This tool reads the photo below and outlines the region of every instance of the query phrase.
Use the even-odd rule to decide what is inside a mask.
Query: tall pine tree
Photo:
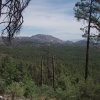
[[[89,24],[83,28],[81,29],[84,30],[85,30],[85,34],[87,37],[87,43],[86,54],[86,58],[85,73],[85,80],[87,80],[88,76],[88,70],[89,56],[89,49],[90,39],[91,33],[90,35],[91,29],[92,28],[94,28],[99,31],[97,32],[100,33],[100,0],[81,0],[75,4],[75,16],[80,22],[80,20],[84,20]]]

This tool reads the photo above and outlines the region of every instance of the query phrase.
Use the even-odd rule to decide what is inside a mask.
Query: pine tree
[[[86,58],[85,73],[85,80],[87,80],[88,76],[88,70],[89,56],[89,49],[90,39],[91,33],[90,35],[91,29],[92,28],[94,28],[99,31],[97,32],[100,32],[100,1],[98,0],[81,0],[81,1],[76,3],[75,6],[75,16],[80,22],[80,20],[84,20],[89,24],[87,26],[82,29],[83,30],[85,30],[85,34],[87,35],[87,43],[86,54]]]

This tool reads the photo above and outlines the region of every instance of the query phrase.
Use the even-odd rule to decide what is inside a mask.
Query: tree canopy
[[[80,0],[80,1],[75,4],[75,16],[80,22],[80,20],[84,20],[88,22],[89,21],[89,17],[90,11],[91,9],[91,28],[94,28],[100,32],[100,0]],[[91,1],[92,1],[92,5],[91,6]]]

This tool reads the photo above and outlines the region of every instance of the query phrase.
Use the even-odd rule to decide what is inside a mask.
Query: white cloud
[[[56,16],[52,15],[54,16],[48,16],[50,15],[46,16],[42,17],[44,16],[36,16],[32,17],[34,16],[28,16],[30,17],[26,18],[25,19],[24,25],[30,27],[36,27],[46,29],[44,28],[49,29],[51,29],[52,30],[65,32],[70,33],[74,33],[72,32],[77,33],[79,33],[80,23],[76,22],[74,18],[70,16],[66,16],[66,20],[63,16],[58,15]]]
[[[53,6],[55,5],[51,5],[46,1],[48,0],[37,0],[37,3],[36,0],[33,1],[35,2],[31,2],[31,3],[28,8],[24,13],[24,26],[28,27],[32,27],[35,28],[33,27],[49,30],[51,30],[52,34],[55,33],[63,33],[64,36],[64,34],[68,35],[71,34],[71,36],[75,36],[75,34],[77,38],[77,36],[80,37],[81,37],[81,30],[80,32],[81,23],[77,22],[75,18],[74,19],[74,15],[68,13],[71,12],[72,12],[74,4],[75,3],[69,3],[60,5],[60,3],[57,7],[57,5]]]

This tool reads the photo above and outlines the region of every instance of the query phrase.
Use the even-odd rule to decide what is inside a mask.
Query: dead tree
[[[52,58],[52,66],[53,74],[52,72],[53,76],[52,74],[53,81],[52,82],[54,90],[55,90],[55,67],[54,56]]]
[[[11,42],[11,41],[15,34],[19,32],[21,28],[23,22],[24,22],[22,13],[23,11],[28,5],[31,0],[0,0],[0,17],[4,16],[4,19],[0,24],[4,24],[7,26],[2,30],[2,34],[1,34],[4,41],[6,40],[8,43],[8,40],[10,44]]]
[[[43,57],[41,57],[41,87],[43,84]]]

